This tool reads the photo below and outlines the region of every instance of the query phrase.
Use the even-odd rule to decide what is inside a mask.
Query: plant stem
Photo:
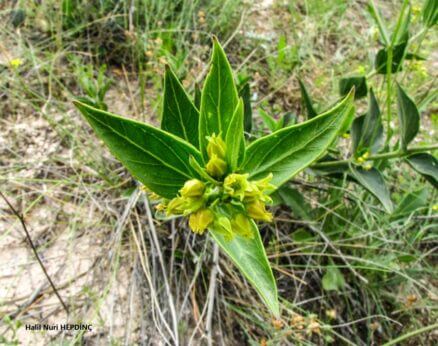
[[[425,152],[429,151],[438,150],[438,144],[431,145],[418,147],[412,147],[404,151],[400,150],[393,151],[385,153],[373,155],[368,157],[366,161],[371,161],[383,159],[388,159],[402,157],[406,156],[410,154]],[[310,167],[315,168],[320,168],[331,167],[336,166],[342,164],[348,164],[352,159],[347,159],[345,160],[340,160],[324,162],[318,163]]]
[[[387,124],[386,145],[390,142],[391,128],[390,124],[391,122],[391,89],[392,91],[391,84],[391,79],[393,55],[393,48],[390,44],[387,48],[387,53],[386,72],[386,76],[387,96],[386,100],[387,116]]]
[[[438,328],[438,323],[436,324],[431,325],[418,329],[414,330],[401,336],[386,343],[382,346],[389,346],[399,344],[400,342],[417,335],[425,332],[433,330]]]

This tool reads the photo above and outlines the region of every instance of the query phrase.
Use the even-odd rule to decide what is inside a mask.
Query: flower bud
[[[185,199],[181,197],[178,197],[174,198],[168,203],[167,208],[167,214],[168,216],[173,215],[179,215],[183,214],[185,207],[185,203],[186,205]]]
[[[247,211],[249,216],[256,220],[271,222],[272,220],[272,214],[266,211],[264,203],[259,200],[255,200],[248,204],[246,208]]]
[[[225,159],[226,151],[226,145],[225,143],[220,136],[216,136],[214,133],[212,136],[208,138],[207,152],[208,156],[211,159],[215,154],[218,158],[222,159]]]
[[[254,182],[257,187],[259,190],[259,191],[263,192],[266,190],[271,190],[275,189],[275,186],[271,184],[270,183],[273,177],[273,173],[269,173],[265,178],[258,180]]]
[[[242,236],[243,237],[249,238],[253,238],[254,235],[252,230],[252,226],[248,217],[243,214],[237,214],[231,221],[231,225],[234,232]]]
[[[222,177],[226,172],[227,170],[227,165],[225,161],[220,158],[215,154],[213,154],[208,162],[206,166],[206,170],[209,175],[213,177],[218,178]]]
[[[208,209],[204,208],[205,209],[201,209],[194,213],[190,215],[189,221],[189,225],[193,232],[198,234],[202,234],[213,221],[214,220],[214,216],[213,212]]]
[[[186,181],[183,187],[180,191],[180,194],[184,197],[198,197],[202,196],[205,190],[205,184],[202,182],[196,179],[193,179]]]
[[[245,195],[245,191],[247,190],[248,186],[248,181],[247,179],[249,175],[247,174],[240,174],[232,173],[225,178],[224,183],[224,189],[226,193],[232,197],[238,197],[241,201],[244,199]]]

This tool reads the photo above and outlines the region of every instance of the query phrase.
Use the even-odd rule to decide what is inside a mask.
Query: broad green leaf
[[[340,79],[339,84],[339,92],[341,96],[344,96],[348,94],[353,87],[355,87],[355,99],[359,99],[366,96],[368,91],[367,86],[366,77],[364,76],[354,76],[352,77],[345,77]]]
[[[243,101],[241,98],[235,110],[228,129],[225,139],[227,150],[226,154],[228,163],[230,165],[231,171],[235,171],[243,160],[245,151],[245,143],[243,127],[244,125],[244,106]]]
[[[251,133],[252,127],[252,111],[251,102],[250,87],[248,82],[245,82],[241,88],[239,92],[239,96],[243,99],[244,107],[244,131],[247,133]]]
[[[383,137],[383,127],[381,121],[381,116],[379,107],[372,89],[370,89],[370,94],[369,107],[366,114],[358,117],[354,120],[351,128],[351,132],[353,148],[353,152],[358,156],[362,155],[365,151],[369,150],[373,153],[377,152],[382,143]]]
[[[266,305],[276,317],[279,317],[279,307],[276,283],[268,260],[265,251],[258,229],[255,223],[251,221],[253,236],[252,238],[244,238],[239,235],[235,235],[233,239],[229,241],[225,240],[222,234],[210,228],[210,233],[221,248],[231,259],[257,291]]]
[[[419,154],[414,154],[407,157],[406,160],[414,170],[421,174],[427,180],[436,188],[438,188],[438,161],[435,157],[430,154],[426,153],[417,153]]]
[[[102,110],[97,109],[81,102],[75,101],[74,105],[78,108],[95,131],[99,138],[103,140],[115,157],[142,183],[152,191],[166,198],[173,198],[186,181],[198,175],[189,164],[189,157],[193,156],[198,162],[202,162],[201,156],[198,150],[188,143],[173,135],[148,125],[118,116]]]
[[[302,195],[299,191],[291,187],[285,185],[280,188],[277,191],[283,202],[290,208],[291,208],[292,212],[300,218],[304,220],[312,220],[311,212],[312,210],[309,204],[305,200]]]
[[[394,73],[402,71],[401,65],[405,55],[405,50],[407,45],[407,41],[399,43],[393,47],[393,52],[392,65],[391,72]],[[388,56],[388,48],[383,48],[378,51],[375,60],[375,68],[378,74],[386,74],[386,68]]]
[[[307,91],[305,86],[302,81],[299,78],[298,80],[301,92],[302,102],[306,110],[307,118],[308,120],[317,116],[317,113],[313,106],[313,102]]]
[[[199,132],[199,139],[201,151],[205,159],[207,159],[206,148],[208,142],[207,137],[213,134],[225,136],[227,132],[230,122],[238,103],[238,96],[237,89],[234,82],[231,67],[222,48],[216,39],[214,39],[213,51],[210,70],[205,80],[201,98]]]
[[[403,197],[396,209],[394,211],[390,219],[396,220],[408,215],[419,209],[427,206],[428,198],[429,193],[427,188],[422,188],[422,189],[412,192]]]
[[[418,132],[419,128],[419,123],[420,119],[418,109],[413,101],[397,83],[397,96],[398,110],[400,126],[400,135],[401,145],[403,149],[406,149],[407,145],[414,139]]]
[[[434,0],[426,0],[422,11],[422,20],[424,24],[428,27],[431,27],[437,24],[438,20],[438,1]]]
[[[326,112],[308,121],[279,130],[270,135],[261,138],[251,143],[247,149],[245,161],[242,167],[242,171],[250,173],[250,179],[254,179],[266,177],[269,173],[273,174],[272,184],[278,187],[322,156],[338,135],[345,122],[351,117],[354,111],[354,93],[352,92],[333,108]]]
[[[345,281],[343,275],[338,268],[334,266],[331,266],[326,269],[326,273],[324,275],[322,279],[322,285],[324,290],[329,291],[338,291],[342,289],[345,285]]]
[[[198,131],[199,115],[198,111],[185,91],[182,85],[168,65],[166,67],[164,87],[163,108],[161,128],[166,131],[176,135],[190,143],[196,147],[198,147],[199,134]]]
[[[393,205],[391,200],[389,191],[386,185],[383,177],[379,170],[375,168],[371,168],[370,170],[366,170],[360,167],[351,166],[350,169],[353,176],[358,183],[365,188],[379,200],[384,207],[387,212],[391,213],[393,209]]]

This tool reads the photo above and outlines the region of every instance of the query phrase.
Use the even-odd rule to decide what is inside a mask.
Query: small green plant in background
[[[188,216],[190,228],[196,233],[202,233],[206,230],[238,267],[255,288],[274,315],[279,317],[279,309],[276,285],[263,246],[256,223],[257,221],[270,222],[273,216],[266,209],[265,204],[271,202],[269,195],[295,175],[310,165],[324,154],[354,114],[353,100],[354,92],[350,93],[332,109],[303,123],[287,127],[249,143],[245,141],[244,130],[245,118],[244,101],[239,96],[229,63],[219,43],[214,39],[210,70],[203,85],[199,110],[169,67],[166,72],[161,129],[117,116],[79,101],[74,101],[76,105],[99,136],[108,146],[112,152],[145,187],[153,193],[152,198],[162,200],[157,206],[157,216],[166,217],[178,215]]]

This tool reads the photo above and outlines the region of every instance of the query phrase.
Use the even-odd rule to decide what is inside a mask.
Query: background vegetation
[[[383,110],[388,90],[383,76],[374,74],[374,57],[380,48],[379,31],[365,1],[344,0],[272,1],[213,1],[179,0],[85,1],[81,0],[47,1],[20,0],[0,2],[0,189],[24,216],[37,249],[70,311],[69,323],[93,323],[93,332],[28,332],[23,324],[64,322],[67,316],[49,286],[25,240],[21,226],[4,203],[0,204],[0,343],[15,344],[79,343],[92,344],[160,344],[169,339],[170,309],[176,309],[181,344],[329,344],[378,345],[404,335],[403,344],[431,345],[437,342],[437,334],[432,327],[437,319],[436,245],[437,214],[436,189],[401,160],[393,159],[382,169],[396,212],[389,215],[371,194],[349,180],[327,179],[308,171],[296,176],[273,210],[276,222],[260,228],[278,284],[283,318],[274,322],[254,291],[225,256],[214,254],[209,236],[195,236],[180,219],[165,223],[154,219],[147,199],[124,169],[99,142],[71,104],[73,97],[84,96],[118,114],[158,125],[161,109],[162,79],[165,63],[170,64],[192,93],[205,74],[211,48],[211,33],[219,37],[241,82],[249,81],[255,132],[271,132],[283,118],[301,122],[305,115],[298,77],[304,82],[317,110],[322,111],[339,98],[339,79],[351,75],[368,75]],[[411,51],[425,59],[407,60],[395,78],[418,104],[421,115],[421,128],[414,145],[436,143],[437,121],[436,104],[437,51],[436,26],[425,31],[421,21],[422,1],[412,0]],[[375,2],[390,30],[394,30],[403,1],[388,0]],[[344,137],[338,154],[347,157],[352,141]],[[357,100],[357,116],[367,110],[367,99]],[[389,126],[396,132],[399,125],[394,115]],[[398,113],[395,103],[390,111]]]

